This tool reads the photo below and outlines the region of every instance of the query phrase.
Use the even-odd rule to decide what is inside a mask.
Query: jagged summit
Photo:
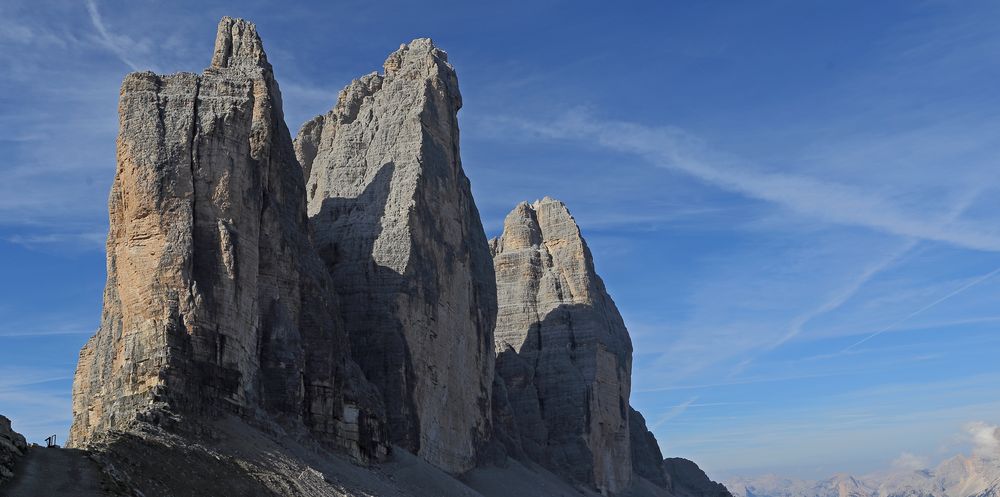
[[[271,67],[267,60],[262,41],[257,33],[255,24],[245,20],[223,17],[219,24],[211,63],[211,67],[216,68],[243,67],[258,67],[270,70]]]
[[[82,350],[74,383],[71,446],[85,446],[107,434],[132,430],[143,423],[193,426],[227,411],[259,424],[279,420],[291,428],[306,426],[318,439],[347,450],[363,461],[385,456],[382,404],[349,356],[348,338],[336,316],[336,296],[329,292],[333,285],[310,241],[305,220],[304,182],[281,111],[280,96],[253,24],[225,17],[220,24],[212,66],[201,75],[134,73],[126,77],[121,92],[117,171],[109,201],[108,274],[101,328]]]
[[[491,241],[498,288],[498,314],[495,335],[498,377],[503,380],[514,420],[502,438],[513,440],[512,453],[522,451],[534,460],[564,476],[614,495],[628,488],[633,472],[628,406],[630,391],[632,345],[622,318],[594,268],[592,256],[572,215],[562,202],[547,197],[530,204],[522,201],[505,219],[503,234]]]
[[[446,71],[454,72],[454,68],[448,62],[448,53],[436,46],[431,38],[417,38],[408,43],[401,44],[399,48],[388,56],[383,65],[385,77],[391,77],[401,73],[405,74],[409,71],[438,67]]]
[[[417,39],[390,54],[384,65],[385,75],[370,74],[353,81],[342,92],[333,110],[306,123],[296,139],[296,152],[307,178],[308,210],[315,244],[335,282],[342,303],[341,316],[351,337],[353,354],[369,378],[378,385],[387,408],[391,440],[446,471],[458,474],[474,467],[490,437],[490,407],[493,370],[493,329],[496,312],[495,279],[487,241],[460,159],[457,115],[461,102],[456,75],[443,52],[428,39]]]
[[[632,345],[623,321],[597,272],[577,222],[563,203],[549,198],[519,204],[507,217],[503,236],[488,242],[461,162],[457,113],[462,103],[454,68],[430,39],[417,39],[388,55],[381,74],[363,75],[345,87],[333,109],[306,123],[293,143],[284,122],[278,86],[254,25],[242,19],[222,18],[210,66],[201,74],[132,73],[122,83],[116,174],[109,199],[107,275],[101,326],[81,351],[74,383],[70,445],[88,449],[120,486],[151,497],[182,495],[277,495],[327,497],[350,495],[585,496],[676,497],[656,442],[629,403]],[[377,462],[378,470],[356,466]]]

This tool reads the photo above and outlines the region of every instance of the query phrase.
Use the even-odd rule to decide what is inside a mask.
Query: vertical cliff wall
[[[497,280],[499,306],[495,336],[498,377],[502,378],[514,420],[502,427],[518,433],[505,433],[501,438],[517,438],[525,455],[572,479],[594,485],[604,493],[619,493],[628,486],[632,473],[628,406],[630,387],[632,345],[622,319],[595,270],[592,257],[576,223],[563,203],[547,198],[532,204],[521,203],[506,217],[503,234],[491,242]]]
[[[73,392],[73,422],[69,442],[78,447],[109,430],[126,430],[137,420],[166,423],[178,415],[227,411],[258,420],[269,413],[307,425],[320,439],[346,448],[362,459],[384,456],[383,411],[377,394],[349,358],[349,341],[339,321],[333,285],[309,240],[303,178],[283,116],[279,89],[253,23],[226,18],[220,22],[211,65],[202,75],[134,73],[127,76],[121,88],[117,171],[109,201],[108,273],[101,327],[81,352]]]
[[[488,245],[460,158],[457,116],[461,101],[456,75],[445,54],[428,39],[418,39],[392,53],[384,63],[384,75],[370,74],[352,82],[341,93],[334,110],[305,124],[296,140],[296,153],[307,175],[308,207],[314,242],[333,279],[342,303],[340,312],[351,339],[355,359],[382,392],[389,419],[390,439],[446,471],[457,473],[473,468],[490,430],[490,406],[494,359],[492,334],[496,310],[495,280]]]

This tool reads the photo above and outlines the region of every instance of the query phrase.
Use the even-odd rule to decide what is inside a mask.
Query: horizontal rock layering
[[[382,73],[357,78],[342,91],[333,110],[306,123],[293,143],[285,126],[279,89],[253,23],[226,18],[220,23],[211,65],[203,74],[128,74],[121,89],[117,171],[109,201],[108,273],[101,327],[82,349],[73,388],[72,446],[92,448],[101,460],[109,461],[148,496],[212,489],[262,489],[284,495],[356,495],[315,467],[342,468],[314,439],[365,462],[385,460],[393,443],[404,449],[386,463],[403,479],[432,470],[435,489],[482,489],[484,495],[508,495],[506,478],[516,474],[523,481],[556,481],[572,495],[697,496],[707,478],[684,463],[664,461],[641,415],[629,406],[632,345],[621,316],[595,270],[592,256],[573,217],[561,202],[549,199],[518,205],[506,218],[503,235],[488,243],[460,160],[457,115],[462,103],[454,68],[428,38],[415,40],[389,55]],[[427,487],[392,483],[361,470],[343,470],[361,481],[358,494],[403,495],[427,493]],[[195,464],[216,469],[234,481],[178,478]],[[151,451],[170,464],[136,460],[135,454]],[[503,462],[503,454],[529,464]]]
[[[227,18],[220,23],[211,65],[202,75],[134,73],[127,76],[121,90],[117,172],[109,201],[108,274],[101,328],[82,350],[74,383],[72,445],[81,446],[105,431],[126,429],[137,420],[164,422],[181,413],[201,414],[222,409],[259,420],[265,411],[303,422],[319,438],[343,447],[365,460],[385,455],[383,410],[378,396],[349,357],[349,341],[338,319],[333,285],[308,237],[303,179],[283,117],[279,90],[253,24]]]
[[[632,475],[628,405],[630,390],[632,344],[622,318],[594,268],[592,256],[574,219],[563,203],[547,198],[532,204],[521,203],[506,217],[503,234],[491,242],[496,272],[499,307],[495,336],[498,376],[503,379],[517,434],[505,434],[505,438],[519,441],[518,450],[560,474],[595,486],[604,493],[619,493],[627,487]]]
[[[384,63],[384,75],[370,74],[352,82],[341,93],[335,109],[305,124],[296,140],[296,152],[307,175],[308,209],[315,243],[333,278],[342,303],[340,311],[351,338],[355,359],[381,391],[388,411],[391,440],[448,472],[459,473],[473,468],[490,434],[490,405],[493,374],[493,330],[496,312],[495,278],[487,241],[460,159],[457,113],[462,104],[455,72],[444,53],[428,39],[417,39],[391,54]]]

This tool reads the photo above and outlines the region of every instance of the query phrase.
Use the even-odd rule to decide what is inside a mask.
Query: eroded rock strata
[[[228,411],[250,419],[270,418],[304,423],[316,437],[346,449],[361,459],[377,459],[385,454],[383,408],[377,394],[350,359],[348,338],[340,321],[332,282],[309,240],[305,204],[304,181],[282,113],[281,95],[253,23],[226,18],[220,22],[211,66],[200,75],[182,73],[162,76],[147,72],[128,74],[121,88],[117,171],[109,201],[110,227],[107,243],[107,279],[101,328],[81,351],[74,387],[70,445],[83,446],[104,432],[127,430],[138,421],[169,423],[179,417],[189,421],[213,412]]]
[[[698,496],[704,474],[687,480],[690,467],[663,461],[655,439],[629,403],[632,346],[622,319],[598,275],[577,224],[563,203],[549,199],[518,206],[506,219],[503,235],[488,243],[460,161],[457,113],[462,104],[456,76],[446,54],[426,39],[415,40],[388,56],[382,74],[369,74],[346,86],[333,110],[306,123],[293,143],[285,126],[279,89],[253,24],[225,17],[220,23],[211,65],[201,74],[130,73],[121,88],[117,170],[109,202],[108,273],[101,327],[81,352],[73,389],[72,446],[86,447],[117,486],[150,496],[221,494],[312,496],[375,495],[561,496],[598,494],[637,497]],[[381,462],[377,467],[358,467],[358,462]]]
[[[547,198],[532,204],[521,203],[506,217],[503,234],[491,242],[497,279],[499,309],[496,329],[497,375],[503,379],[508,400],[516,420],[506,428],[516,430],[520,449],[530,458],[575,481],[591,484],[604,493],[618,493],[627,488],[632,476],[628,405],[629,401],[632,345],[622,318],[594,268],[593,259],[575,221],[563,203]]]
[[[334,281],[341,302],[340,313],[350,335],[354,357],[382,393],[388,414],[391,440],[451,474],[471,470],[490,434],[490,406],[493,375],[493,332],[496,310],[495,278],[487,241],[460,159],[457,113],[462,103],[455,72],[444,53],[428,39],[418,39],[400,47],[384,61],[384,74],[370,74],[352,82],[342,91],[333,110],[306,123],[296,139],[296,151],[307,177],[308,207],[314,242]]]

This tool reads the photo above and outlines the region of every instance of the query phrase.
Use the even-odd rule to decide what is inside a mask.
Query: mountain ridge
[[[1000,497],[1000,457],[988,454],[967,456],[960,454],[945,460],[931,469],[896,469],[857,477],[844,473],[819,481],[787,479],[772,475],[754,478],[734,478],[724,482],[736,497],[909,497],[913,496],[930,497]]]
[[[153,496],[238,494],[252,496],[435,495],[506,496],[515,480],[521,495],[605,495],[637,497],[716,497],[723,494],[694,463],[665,459],[641,415],[629,405],[632,351],[628,330],[598,275],[585,240],[564,203],[548,198],[516,206],[500,239],[487,241],[459,154],[458,111],[462,104],[455,70],[430,39],[416,39],[387,56],[382,74],[372,73],[348,83],[333,110],[305,123],[294,141],[285,124],[279,86],[253,22],[225,17],[219,23],[210,66],[200,74],[129,73],[122,84],[116,175],[109,199],[108,272],[101,326],[82,349],[73,385],[73,422],[68,443],[97,462],[114,485],[107,492]]]

